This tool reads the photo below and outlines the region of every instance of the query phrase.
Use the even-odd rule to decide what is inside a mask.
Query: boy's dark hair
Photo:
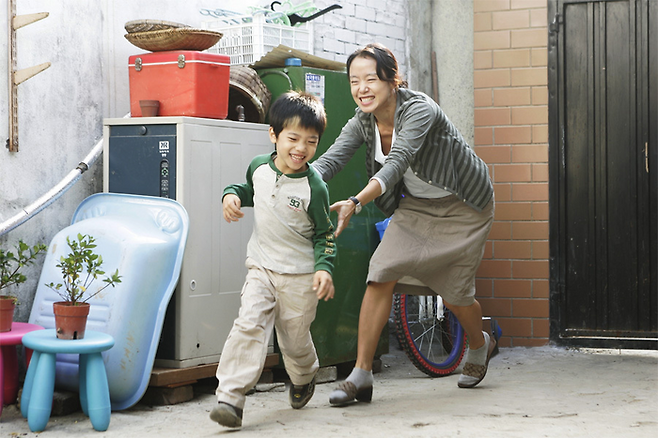
[[[316,130],[320,138],[326,127],[327,120],[325,110],[321,101],[315,96],[305,92],[295,91],[290,91],[281,95],[271,106],[269,112],[269,122],[274,131],[275,135],[278,137],[282,130],[293,123],[297,123],[303,128]]]

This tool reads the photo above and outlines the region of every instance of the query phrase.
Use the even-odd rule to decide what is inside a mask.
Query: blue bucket
[[[392,218],[386,218],[386,219],[382,221],[375,224],[377,230],[379,234],[380,240],[382,239],[385,231],[391,219]]]

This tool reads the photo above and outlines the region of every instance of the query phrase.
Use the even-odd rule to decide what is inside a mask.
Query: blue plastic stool
[[[27,420],[31,432],[39,432],[44,430],[49,420],[52,408],[55,379],[56,354],[79,354],[79,391],[82,410],[90,419],[95,431],[106,431],[110,422],[111,408],[107,376],[101,352],[110,349],[115,343],[114,338],[107,334],[95,331],[86,330],[84,338],[75,340],[62,340],[57,338],[55,329],[47,329],[24,334],[22,341],[24,346],[33,350],[33,355],[25,379],[21,401],[21,413]]]

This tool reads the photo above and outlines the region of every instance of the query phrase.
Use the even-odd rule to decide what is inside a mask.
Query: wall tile
[[[532,100],[532,104],[541,105],[548,105],[548,88],[545,86],[538,86],[536,87],[532,87],[531,92]]]
[[[507,69],[498,69],[496,70],[480,70],[474,71],[474,88],[488,88],[509,86],[511,83],[511,72]]]
[[[493,253],[496,259],[513,259],[517,260],[526,259],[531,259],[533,254],[533,242],[527,241],[498,241],[493,243]]]
[[[507,317],[512,316],[512,300],[505,298],[502,299],[498,298],[478,298],[482,308],[483,315],[489,316],[492,315]]]
[[[543,222],[536,221],[532,222],[512,222],[512,238],[516,240],[547,240],[549,237],[549,229],[548,222]]]
[[[485,50],[483,51],[478,51],[474,52],[474,59],[473,57],[474,65],[474,70],[488,69],[492,68],[493,64],[493,52],[489,50]]]
[[[508,146],[478,146],[473,149],[479,157],[483,159],[487,163],[509,163],[511,158],[511,148]],[[475,128],[476,140],[479,131],[487,131],[491,133],[493,132],[492,128]],[[492,134],[491,135],[487,144],[492,144]],[[480,144],[477,140],[475,144],[479,145]]]
[[[511,72],[510,84],[513,86],[528,86],[547,85],[548,81],[547,76],[547,67],[533,67],[531,68],[514,68]]]
[[[533,279],[532,282],[532,298],[549,298],[550,294],[550,284],[549,280],[545,279]]]
[[[496,206],[496,210],[498,207],[498,203],[501,202],[511,201],[511,184],[507,183],[501,184],[495,183],[493,184],[494,188]]]
[[[529,28],[530,24],[530,11],[526,10],[514,10],[514,11],[492,12],[492,25],[494,30]]]
[[[494,130],[494,144],[520,144],[529,143],[531,140],[531,127],[496,127]]]
[[[506,49],[511,47],[510,31],[489,31],[487,32],[478,32],[474,34],[474,50],[478,51],[479,50]]]
[[[532,332],[532,319],[528,318],[495,318],[502,330],[503,334],[501,340],[512,338],[517,339],[517,337],[528,337]]]
[[[532,333],[533,337],[538,338],[548,338],[550,335],[550,322],[548,318],[533,318],[532,323]]]
[[[532,143],[536,144],[539,143],[548,143],[548,124],[543,125],[536,125],[532,127]]]
[[[541,300],[533,299],[512,299],[512,316],[517,317],[548,318],[549,314],[548,300],[539,299]]]
[[[522,87],[518,88],[499,88],[493,89],[493,106],[514,106],[529,105],[532,101],[532,89],[528,87]]]
[[[530,49],[514,49],[512,50],[493,50],[493,68],[523,67],[530,67],[531,64]]]
[[[512,235],[512,222],[504,221],[494,221],[488,238],[491,240],[507,240],[511,239]],[[496,210],[498,207],[496,204]]]
[[[500,221],[527,221],[532,219],[532,204],[528,202],[527,203],[513,202],[501,202],[496,199],[495,212],[495,220]]]
[[[532,180],[532,168],[530,164],[499,164],[495,166],[494,175],[494,180],[497,182],[528,182]]]
[[[511,278],[511,270],[512,262],[505,260],[482,260],[482,261],[476,275],[477,277],[490,278]]]
[[[544,46],[540,48],[533,48],[531,51],[531,65],[534,67],[543,66],[547,66],[548,62],[547,61],[547,56],[548,50]]]
[[[474,132],[474,146],[487,145],[493,145],[493,128],[489,127],[475,127]],[[476,152],[480,157],[484,159],[485,158],[481,155],[477,147]],[[511,151],[509,147],[505,154],[509,155]],[[487,162],[493,162],[486,159],[484,160]],[[504,161],[509,162],[509,158]]]
[[[511,0],[510,7],[512,9],[521,9],[542,8],[546,8],[547,0]]]
[[[492,30],[492,16],[491,12],[484,12],[480,13],[474,13],[474,32],[488,31]]]
[[[493,93],[492,89],[486,88],[478,89],[474,90],[474,104],[475,108],[484,107],[488,107],[492,106],[493,102]]]
[[[530,27],[548,27],[547,14],[547,8],[543,7],[540,9],[536,9],[530,10]],[[544,0],[544,6],[546,2]]]
[[[532,290],[533,280],[505,279],[495,279],[493,282],[493,291],[496,297],[503,298],[532,298]]]
[[[549,202],[533,202],[532,219],[536,221],[549,221]]]
[[[517,183],[512,185],[512,201],[548,201],[548,183]]]
[[[488,11],[495,11],[510,10],[510,0],[473,0],[473,8],[475,13],[483,12]]]
[[[512,162],[517,163],[526,162],[539,162],[543,163],[548,161],[548,145],[517,145],[512,147]]]
[[[517,107],[512,109],[512,124],[517,125],[525,125],[548,124],[548,106],[528,106],[526,107]]]
[[[486,297],[490,298],[493,297],[493,280],[489,279],[476,279],[476,297]]]
[[[532,47],[547,47],[548,43],[548,34],[546,28],[539,28],[535,29],[511,30],[511,43],[509,47],[513,48]]]
[[[511,113],[509,108],[487,108],[483,109],[477,108],[474,111],[474,120],[475,126],[481,127],[484,126],[492,126],[509,125],[511,121]]]
[[[549,169],[548,164],[541,163],[537,164],[532,164],[532,182],[548,182],[549,178]]]
[[[532,259],[549,259],[549,241],[532,241]]]

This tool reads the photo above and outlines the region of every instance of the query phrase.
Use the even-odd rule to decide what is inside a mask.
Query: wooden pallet
[[[174,387],[193,384],[202,379],[214,377],[216,373],[218,363],[211,363],[185,368],[172,368],[154,367],[151,373],[149,384],[150,387]],[[279,353],[270,353],[266,358],[264,369],[271,368],[279,363]]]
[[[211,363],[185,368],[172,368],[154,367],[151,374],[148,388],[142,399],[142,402],[153,405],[173,405],[191,400],[194,396],[194,390],[192,385],[203,379],[210,378],[215,376],[218,363]],[[271,379],[271,368],[279,363],[279,355],[275,353],[267,355],[261,380],[268,373]]]

